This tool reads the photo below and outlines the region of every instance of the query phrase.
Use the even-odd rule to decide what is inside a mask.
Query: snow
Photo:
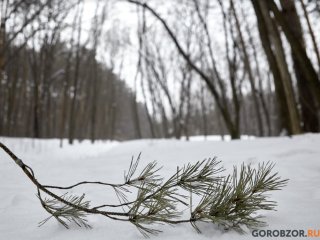
[[[10,138],[0,138],[0,141],[8,146],[27,164],[32,166],[38,180],[43,184],[67,186],[83,180],[96,180],[114,183],[123,181],[123,174],[128,168],[132,156],[136,156],[142,151],[140,168],[155,159],[164,168],[160,171],[163,176],[168,177],[176,171],[177,166],[215,156],[222,161],[223,166],[230,171],[233,165],[240,166],[242,162],[255,166],[264,161],[272,161],[276,163],[275,169],[284,178],[290,178],[288,186],[282,191],[272,192],[272,199],[278,202],[277,211],[263,213],[269,226],[263,229],[304,229],[319,229],[320,213],[320,134],[308,134],[300,136],[273,138],[258,138],[246,137],[247,140],[229,141],[217,141],[217,137],[208,137],[206,141],[198,137],[192,138],[189,142],[182,140],[139,140],[123,142],[105,142],[99,141],[93,145],[88,140],[71,146],[65,143],[63,148],[59,148],[59,140],[37,140]],[[18,240],[23,239],[37,240],[70,239],[145,239],[131,223],[113,221],[100,216],[91,216],[87,219],[94,228],[90,230],[73,226],[68,230],[52,219],[40,228],[37,224],[49,215],[42,208],[36,195],[36,189],[24,174],[4,152],[0,150],[0,239]],[[183,224],[178,226],[172,227],[166,225],[156,226],[164,232],[156,236],[151,236],[151,239],[196,239],[258,239],[251,236],[250,230],[245,236],[232,231],[226,232],[211,224],[198,224],[203,234],[197,234],[189,224]],[[93,204],[116,203],[116,198],[112,190],[105,187],[96,187],[82,186],[68,193],[86,194],[86,199],[91,200]]]

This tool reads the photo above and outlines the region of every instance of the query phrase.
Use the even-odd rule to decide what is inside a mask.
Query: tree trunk
[[[281,119],[281,128],[285,128],[288,132],[288,134],[299,134],[301,130],[300,129],[300,124],[298,112],[295,101],[293,89],[290,75],[288,70],[283,48],[279,33],[269,13],[266,2],[260,1],[251,0],[257,17],[258,25],[260,36],[262,43],[264,49],[273,75],[279,107]]]
[[[249,55],[248,55],[246,47],[242,33],[239,20],[235,9],[234,6],[233,0],[230,1],[232,11],[234,16],[236,27],[239,37],[242,51],[243,53],[245,67],[245,71],[247,71],[249,79],[252,95],[254,108],[258,124],[258,134],[259,136],[263,136],[264,134],[262,120],[260,112],[260,106],[258,98],[258,96],[255,84],[255,78],[254,80],[252,69],[251,70]]]
[[[320,104],[320,82],[316,71],[313,66],[311,61],[307,55],[306,51],[300,40],[296,38],[294,33],[291,28],[286,19],[282,12],[281,13],[274,1],[270,0],[271,1],[267,1],[269,8],[272,12],[278,24],[282,29],[291,47],[293,53],[296,57],[299,63],[304,76],[310,86],[311,86],[319,104]]]
[[[303,67],[300,63],[298,58],[296,54],[292,50],[292,59],[294,64],[294,68],[298,86],[303,124],[303,130],[306,132],[319,132],[319,123],[317,113],[317,108],[312,89],[312,85],[309,84],[307,78],[304,74]],[[299,17],[293,0],[281,0],[282,12],[285,17],[288,24],[290,30],[301,46],[305,46],[302,29]]]

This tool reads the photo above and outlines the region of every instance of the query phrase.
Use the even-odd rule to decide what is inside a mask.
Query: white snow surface
[[[268,225],[265,229],[320,229],[320,134],[307,134],[302,136],[271,138],[248,138],[241,140],[222,142],[213,137],[205,141],[196,137],[195,141],[161,140],[140,140],[121,142],[99,141],[92,145],[88,140],[71,146],[64,143],[63,149],[59,147],[59,140],[37,140],[0,137],[0,141],[5,144],[35,171],[36,178],[43,184],[52,185],[68,186],[83,180],[117,183],[123,182],[124,171],[127,170],[132,156],[136,156],[141,152],[140,170],[148,163],[155,160],[163,167],[160,172],[164,177],[170,177],[176,170],[178,166],[216,156],[226,169],[226,173],[230,172],[234,165],[239,166],[243,163],[250,164],[254,167],[263,162],[272,161],[276,163],[275,170],[279,172],[281,177],[290,179],[287,187],[281,191],[271,192],[271,199],[278,202],[277,211],[267,212],[262,212]],[[89,230],[72,225],[70,229],[66,229],[53,219],[41,227],[37,227],[40,221],[48,217],[48,213],[42,208],[36,194],[36,188],[8,156],[0,150],[0,240],[23,240],[86,239],[145,239],[131,223],[113,221],[101,216],[89,216],[88,221],[94,228]],[[186,240],[215,239],[257,239],[252,236],[250,231],[243,236],[233,231],[225,231],[213,225],[209,224],[198,224],[203,234],[197,234],[190,224],[183,224],[173,227],[165,225],[154,226],[164,232],[156,236],[151,236],[151,239],[182,239]],[[86,199],[92,201],[92,205],[107,203],[119,203],[112,189],[102,186],[95,187],[86,185],[68,192],[80,195],[86,192]],[[60,195],[63,191],[54,191]],[[186,210],[186,217],[190,211]]]

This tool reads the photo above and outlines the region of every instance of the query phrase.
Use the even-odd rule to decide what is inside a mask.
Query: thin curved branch
[[[81,185],[90,184],[102,185],[106,186],[115,187],[122,187],[128,184],[124,183],[125,184],[113,184],[97,181],[84,181],[82,182],[76,183],[76,184],[65,187],[55,186],[47,185],[43,185],[43,187],[48,188],[55,189],[66,190],[74,188]]]

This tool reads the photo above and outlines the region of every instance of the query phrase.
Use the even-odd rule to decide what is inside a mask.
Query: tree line
[[[1,2],[0,62],[1,76],[0,99],[0,135],[43,138],[68,138],[70,143],[77,139],[116,139],[189,137],[193,135],[228,134],[235,140],[243,134],[262,136],[292,135],[307,132],[319,132],[320,72],[319,36],[317,32],[320,13],[319,2],[312,0],[228,1],[214,0],[142,1],[138,0],[114,1],[95,0],[94,14],[87,30],[84,24],[86,1],[82,0],[64,1],[58,0],[25,1],[9,0]],[[117,5],[129,7],[134,13],[136,23],[123,29],[121,20],[112,22],[110,15],[114,14]],[[130,76],[123,74],[127,70],[126,55],[131,48],[135,49],[135,73]],[[125,82],[131,81],[132,88]]]
[[[312,20],[319,20],[319,2],[315,1],[274,0],[268,1],[218,1],[199,0],[181,1],[173,8],[171,3],[168,12],[160,11],[159,5],[152,1],[146,2],[135,0],[126,1],[140,8],[139,54],[145,66],[139,68],[142,76],[146,75],[150,85],[158,85],[151,90],[152,99],[161,94],[154,92],[161,91],[169,106],[172,124],[176,138],[180,137],[181,124],[188,124],[189,112],[193,107],[187,101],[191,99],[195,102],[194,92],[199,91],[199,106],[203,114],[203,133],[207,132],[206,127],[209,121],[216,121],[221,117],[224,127],[233,139],[239,138],[241,134],[246,133],[262,136],[285,134],[291,135],[306,132],[319,132],[320,81],[319,76],[320,63],[318,39],[313,28],[320,28]],[[171,96],[167,83],[169,79],[174,79],[176,85],[180,83],[179,98],[172,105],[172,94],[177,95],[177,89],[172,87]],[[215,112],[214,119],[208,120],[208,111]],[[213,108],[207,104],[213,100]],[[208,92],[212,96],[205,95],[204,91]]]
[[[134,94],[112,69],[97,60],[96,56],[98,36],[91,36],[87,43],[81,42],[82,27],[81,22],[83,11],[81,2],[51,1],[37,1],[32,2],[24,1],[10,1],[0,9],[8,15],[2,14],[2,30],[1,63],[2,73],[0,93],[0,135],[7,136],[43,138],[68,138],[71,144],[76,139],[123,139],[130,139],[135,137],[135,129],[130,119],[133,114],[131,106],[134,101]],[[69,27],[63,20],[72,8],[75,8],[74,19]],[[69,41],[64,40],[61,36],[63,30],[69,30],[70,34]],[[142,122],[145,117],[144,109],[138,104],[138,109]],[[97,33],[99,25],[95,25],[90,31]],[[14,20],[20,24],[12,23]],[[13,24],[11,29],[9,24]]]

